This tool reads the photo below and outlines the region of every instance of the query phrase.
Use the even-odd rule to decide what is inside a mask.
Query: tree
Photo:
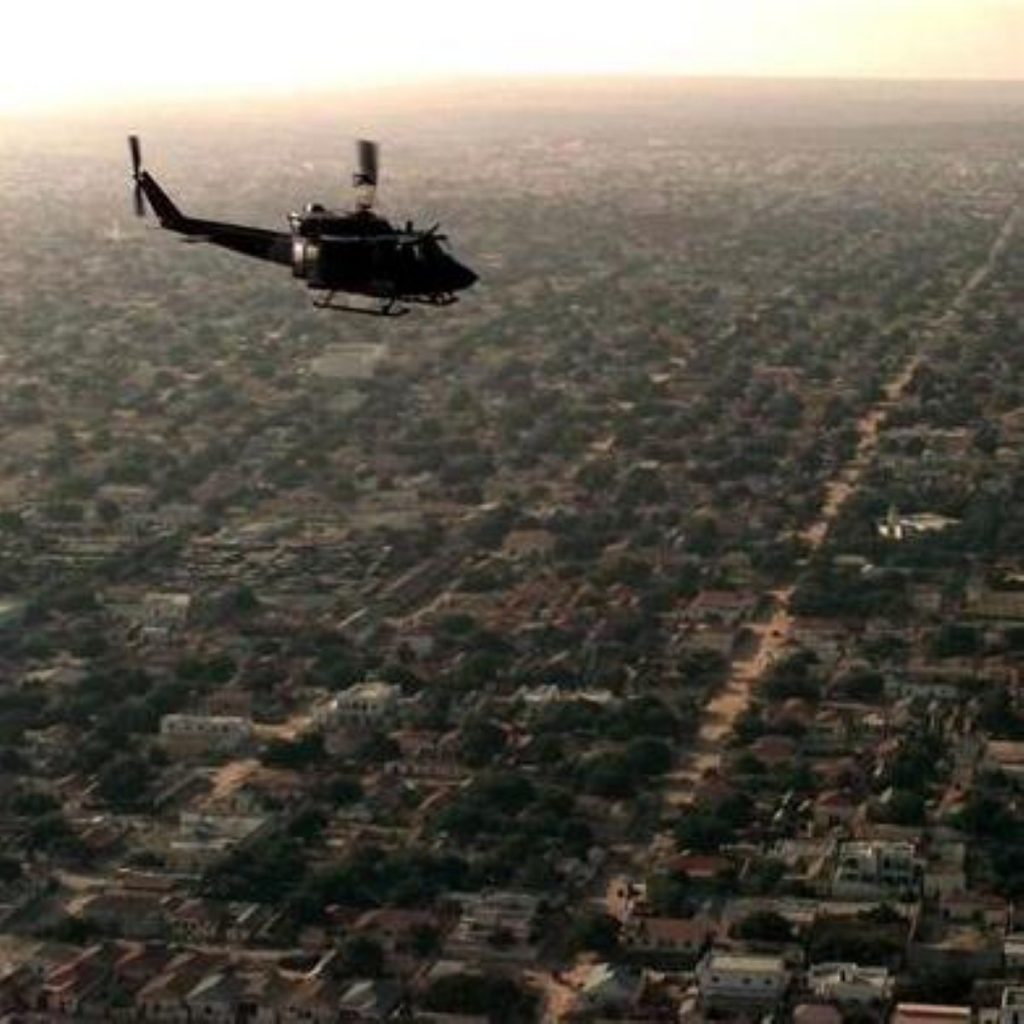
[[[926,806],[924,797],[920,794],[906,790],[894,790],[885,812],[885,818],[893,824],[910,826],[924,824],[926,819]]]
[[[379,943],[368,937],[356,936],[345,943],[341,956],[343,970],[347,975],[360,978],[378,978],[383,974],[385,963],[385,952]]]
[[[429,987],[423,997],[424,1008],[437,1013],[482,1017],[497,1024],[522,1024],[536,1019],[536,996],[510,978],[467,972],[442,976]]]
[[[685,874],[677,873],[660,873],[648,878],[646,890],[646,899],[655,915],[671,917],[691,917],[694,911],[694,907],[689,880]]]
[[[585,790],[589,793],[610,799],[628,798],[634,794],[636,787],[636,773],[625,755],[609,751],[596,754],[588,759],[582,764],[583,783]]]
[[[14,883],[20,880],[23,874],[20,861],[12,857],[0,854],[0,884],[9,884]]]
[[[691,810],[684,813],[675,826],[675,836],[680,848],[697,852],[714,852],[734,838],[734,829],[728,822],[706,810]]]
[[[427,959],[437,954],[441,947],[441,934],[437,928],[429,924],[418,923],[410,930],[409,943],[410,949],[414,956],[420,959]]]
[[[791,941],[794,937],[793,928],[787,919],[772,911],[757,911],[743,918],[732,927],[732,934],[739,938],[753,941],[775,943],[783,943]]]
[[[625,760],[629,767],[637,774],[647,777],[657,775],[661,775],[670,770],[673,761],[671,749],[663,740],[653,737],[641,737],[630,742],[625,753]]]
[[[459,741],[460,754],[467,765],[474,768],[479,768],[492,763],[504,752],[508,741],[505,732],[496,722],[485,719],[475,719],[466,723],[460,732]]]
[[[932,642],[932,649],[935,656],[940,658],[953,657],[968,657],[979,653],[981,649],[981,635],[978,629],[969,625],[957,623],[946,623],[938,630]]]
[[[146,797],[152,776],[152,767],[138,755],[122,754],[107,763],[100,771],[97,777],[97,787],[100,794],[106,802],[117,808],[134,808]]]
[[[325,756],[324,740],[322,734],[317,732],[304,735],[293,741],[278,739],[271,739],[260,755],[261,762],[266,766],[296,770],[302,770],[323,760]]]
[[[574,920],[570,929],[568,938],[570,950],[575,953],[582,952],[595,952],[603,956],[610,957],[615,955],[619,948],[619,938],[620,926],[618,921],[606,914],[586,910]]]

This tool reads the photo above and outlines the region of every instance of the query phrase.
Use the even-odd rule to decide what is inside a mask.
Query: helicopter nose
[[[478,279],[478,275],[464,265],[452,259],[448,274],[449,278],[449,290],[453,291],[457,291],[466,289],[473,285]]]

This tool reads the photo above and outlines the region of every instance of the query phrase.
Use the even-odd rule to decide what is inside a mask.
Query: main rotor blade
[[[141,168],[141,149],[139,137],[133,134],[128,137],[130,151],[132,163],[133,176],[137,179]]]

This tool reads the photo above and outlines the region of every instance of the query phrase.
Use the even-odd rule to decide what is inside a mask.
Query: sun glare
[[[298,91],[340,84],[375,84],[482,75],[592,74],[655,74],[1019,78],[1019,47],[1024,36],[1024,6],[1009,0],[715,0],[635,0],[602,8],[587,0],[518,0],[513,4],[483,4],[476,0],[398,0],[370,8],[325,0],[289,5],[220,0],[186,0],[153,9],[121,0],[43,0],[6,10],[0,48],[0,111],[13,112],[155,98]]]

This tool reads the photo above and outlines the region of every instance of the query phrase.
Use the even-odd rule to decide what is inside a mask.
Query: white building
[[[183,628],[188,622],[192,607],[192,598],[188,593],[168,592],[148,592],[143,597],[139,613],[141,625],[145,629],[158,629],[171,630]]]
[[[316,716],[317,724],[327,728],[361,729],[384,726],[392,722],[397,716],[401,691],[400,686],[380,681],[373,681],[358,684],[340,692],[319,710]]]
[[[1008,987],[1003,990],[999,1016],[999,1024],[1024,1024],[1024,987]]]
[[[697,964],[696,975],[701,998],[705,1004],[738,1003],[773,1004],[780,1000],[788,987],[791,975],[782,957],[765,955],[746,954],[740,955],[711,951]]]
[[[854,1004],[859,1005],[884,1004],[891,1000],[895,980],[886,967],[862,967],[855,963],[823,963],[811,967],[808,972],[807,983],[810,990],[820,997],[844,1005]]]
[[[1024,970],[1024,932],[1014,932],[1006,935],[1004,939],[1004,961],[1008,969]]]
[[[838,863],[833,876],[832,895],[840,899],[865,900],[882,899],[917,892],[923,864],[916,858],[914,845],[907,842],[851,841],[841,844]]]

